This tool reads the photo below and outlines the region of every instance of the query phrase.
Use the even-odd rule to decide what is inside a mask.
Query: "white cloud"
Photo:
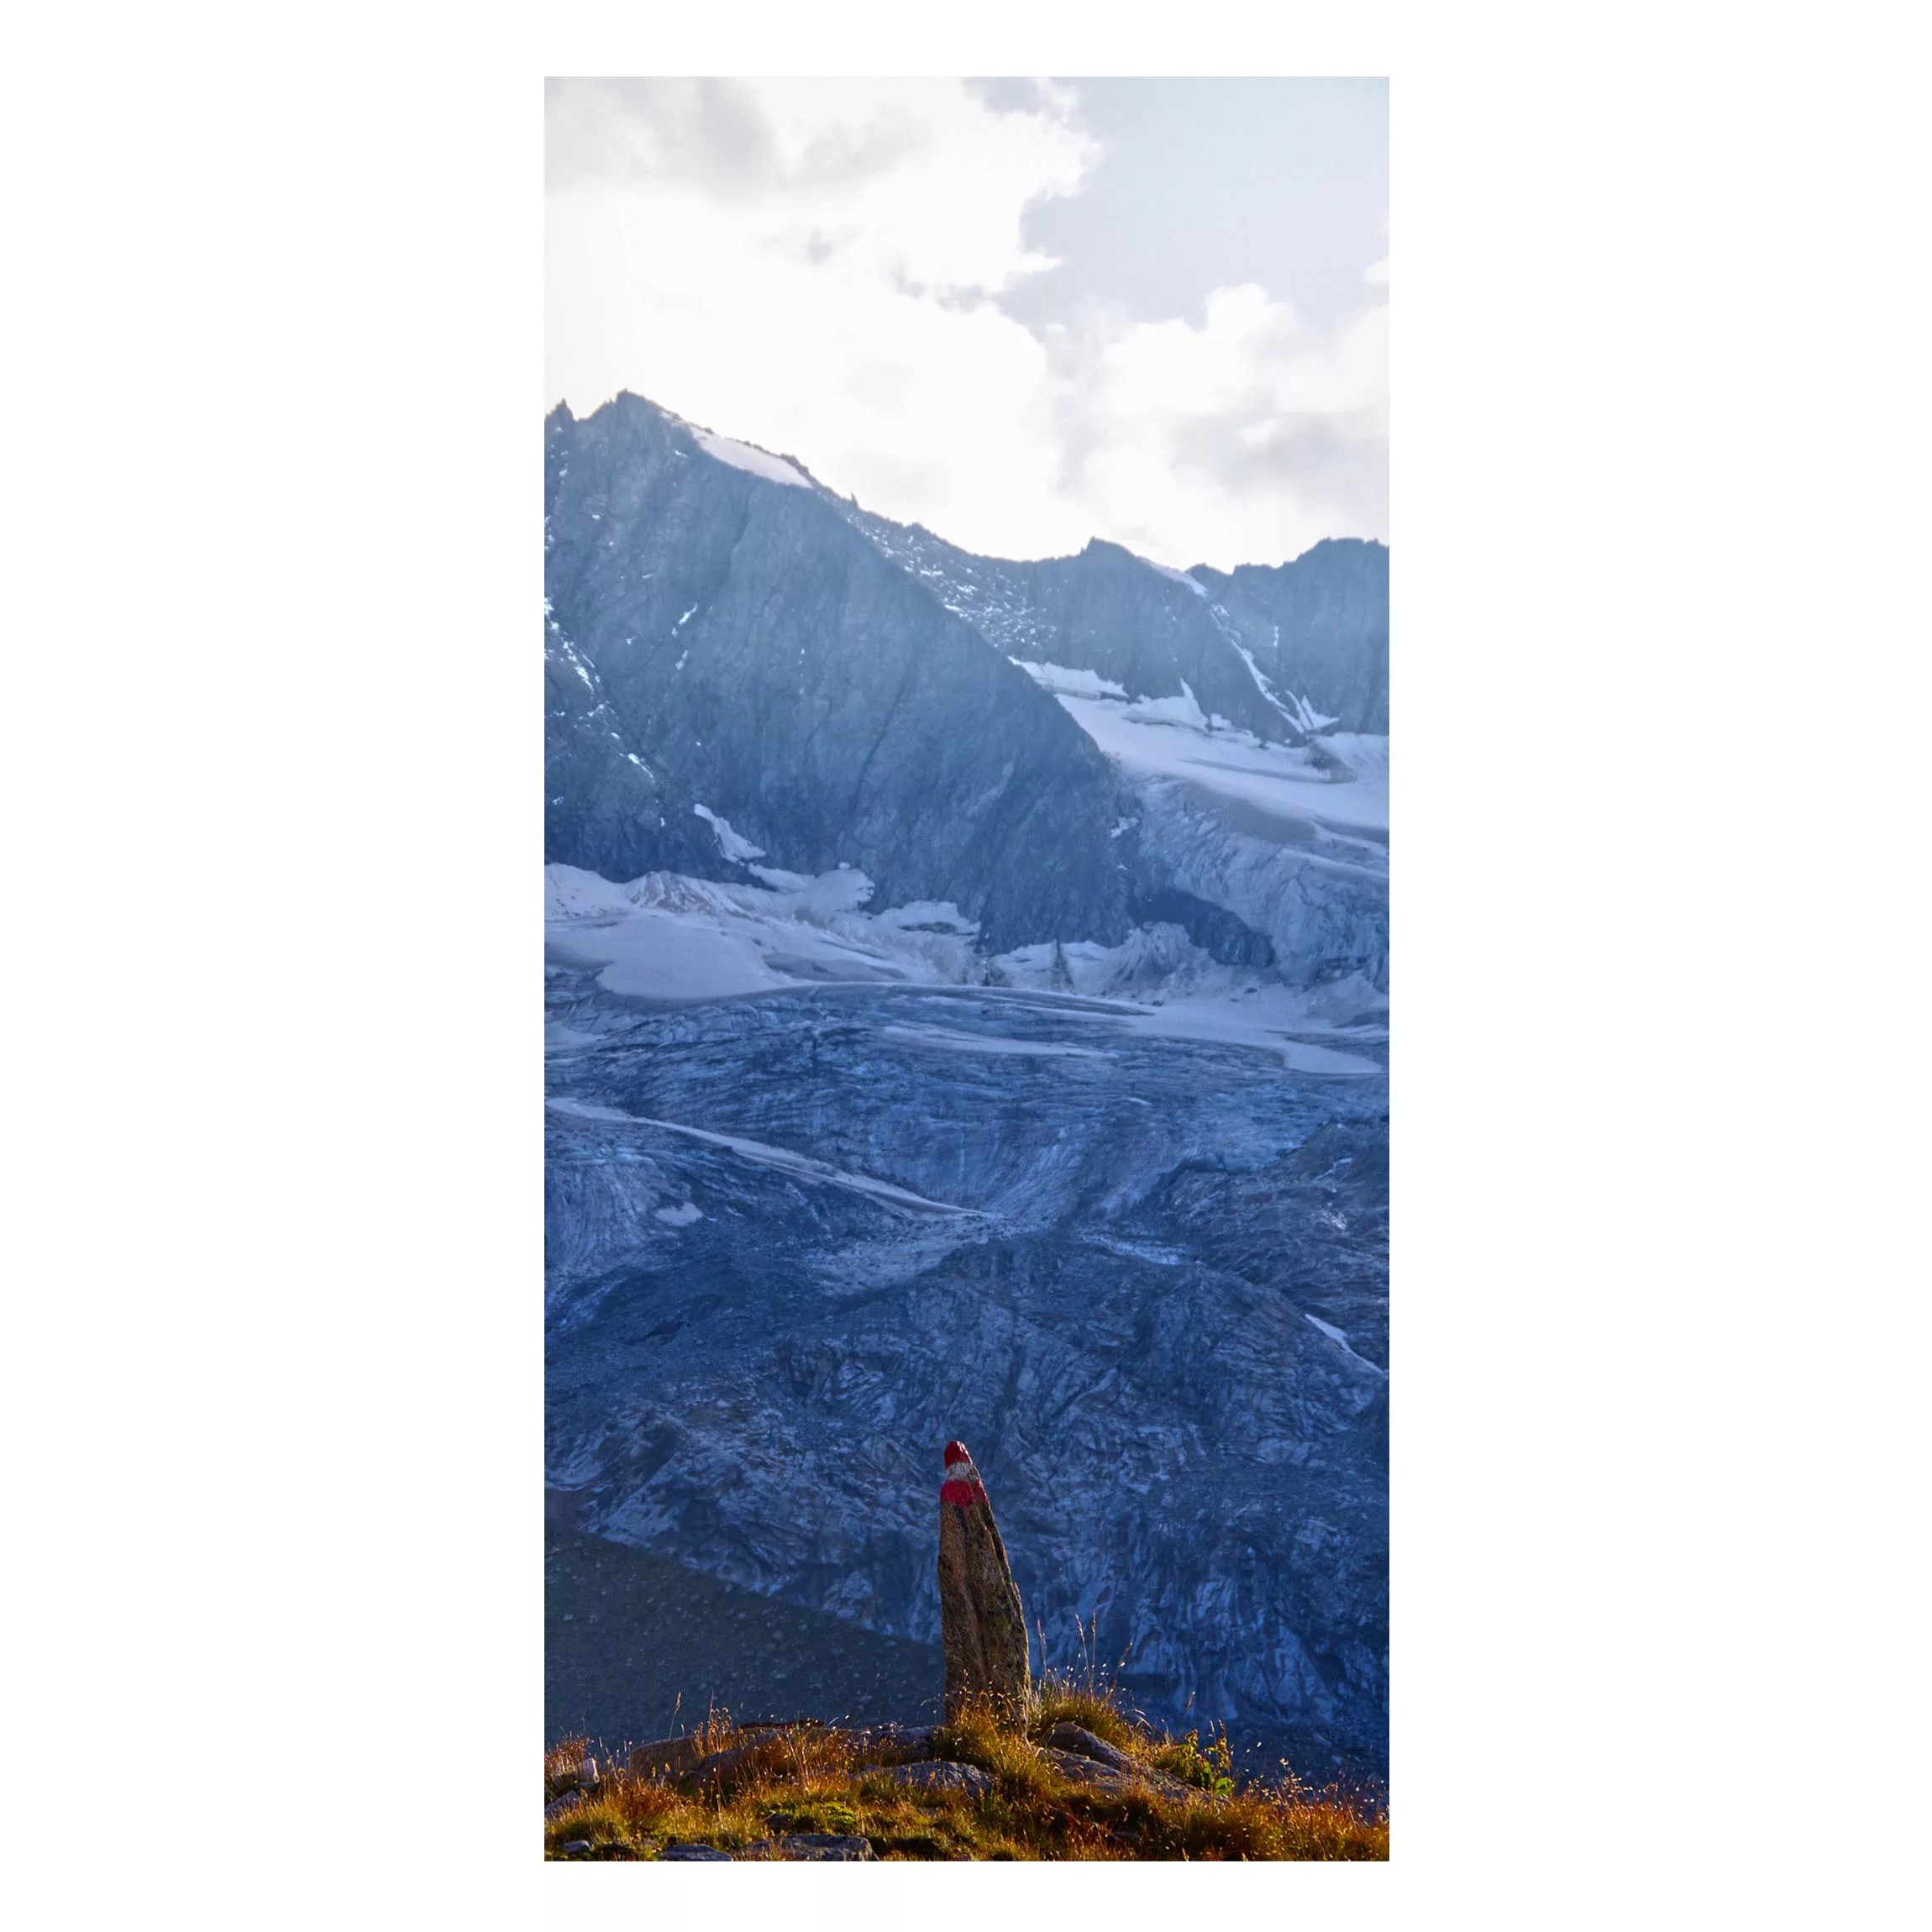
[[[1378,304],[1339,330],[1320,336],[1301,328],[1290,308],[1249,286],[1212,291],[1201,327],[1177,320],[1114,328],[1082,343],[1072,356],[1063,405],[1063,436],[1074,454],[1073,491],[1105,530],[1167,562],[1278,561],[1328,534],[1387,534],[1387,307]]]
[[[959,82],[553,82],[547,260],[549,386],[582,412],[627,386],[720,431],[797,455],[831,486],[974,549],[1015,557],[1063,553],[1106,535],[1171,564],[1280,559],[1326,533],[1384,533],[1385,310],[1378,303],[1333,338],[1312,338],[1257,288],[1215,291],[1199,328],[1182,321],[1132,324],[1100,314],[1036,337],[992,299],[1046,264],[1025,246],[1021,220],[1033,201],[1075,192],[1096,155],[1066,91],[1038,89],[1025,107],[995,109]]]

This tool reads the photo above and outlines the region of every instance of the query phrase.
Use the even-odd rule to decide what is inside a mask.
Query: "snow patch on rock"
[[[715,813],[701,803],[693,803],[694,814],[711,825],[721,850],[726,858],[740,863],[765,856],[764,849],[754,845],[735,832],[727,820]]]
[[[706,431],[693,429],[693,434],[705,453],[718,461],[770,482],[784,486],[812,489],[811,482],[787,461],[759,448]]]
[[[1124,699],[1128,696],[1124,687],[1089,669],[1068,667],[1012,658],[1008,660],[1024,671],[1043,689],[1053,694]]]
[[[1307,747],[1268,743],[1242,728],[1210,728],[1191,696],[1127,704],[1059,691],[1057,701],[1129,779],[1186,780],[1197,790],[1290,826],[1324,824],[1386,834],[1389,825],[1389,739],[1357,734],[1332,734]]]
[[[1168,566],[1143,557],[1138,559],[1157,573],[1184,586],[1196,596],[1205,598],[1209,595],[1206,589],[1184,570]]]

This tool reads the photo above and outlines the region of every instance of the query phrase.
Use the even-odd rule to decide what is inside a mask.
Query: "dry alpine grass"
[[[1023,1734],[1003,1729],[985,1712],[970,1712],[933,1735],[932,1754],[981,1767],[994,1781],[987,1794],[906,1789],[853,1760],[857,1746],[850,1735],[821,1725],[795,1725],[759,1742],[711,1790],[616,1772],[572,1809],[546,1824],[546,1856],[610,1860],[655,1858],[669,1843],[703,1843],[735,1852],[783,1834],[817,1832],[865,1837],[883,1860],[1386,1860],[1389,1840],[1387,1814],[1335,1793],[1311,1793],[1292,1783],[1233,1788],[1224,1739],[1202,1747],[1196,1734],[1177,1739],[1130,1714],[1105,1690],[1052,1681],[1042,1686]],[[1061,1721],[1075,1723],[1122,1751],[1138,1765],[1181,1780],[1185,1793],[1136,1786],[1116,1791],[1068,1780],[1035,1742]],[[585,1740],[568,1738],[546,1753],[546,1797],[573,1788]],[[722,1713],[712,1713],[696,1735],[706,1751],[725,1751],[753,1741]]]

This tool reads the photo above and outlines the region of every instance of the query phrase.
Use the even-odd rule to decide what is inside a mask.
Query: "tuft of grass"
[[[586,1859],[653,1859],[671,1841],[706,1842],[732,1851],[791,1832],[822,1831],[867,1837],[881,1860],[1385,1860],[1389,1855],[1389,1819],[1335,1792],[1312,1795],[1292,1781],[1234,1788],[1226,1736],[1202,1746],[1197,1731],[1179,1738],[1157,1728],[1103,1686],[1048,1680],[1020,1730],[1003,1726],[988,1709],[968,1709],[933,1735],[931,1754],[980,1767],[994,1781],[988,1794],[904,1789],[875,1767],[859,1767],[851,1736],[821,1725],[794,1725],[759,1739],[714,1710],[696,1735],[708,1751],[757,1743],[725,1787],[708,1790],[613,1771],[580,1805],[546,1825],[546,1856],[559,1857],[562,1844],[587,1840]],[[1179,1780],[1184,1793],[1137,1784],[1111,1791],[1066,1779],[1035,1741],[1060,1721],[1072,1721],[1114,1745],[1137,1765]],[[546,1788],[571,1788],[585,1740],[572,1737],[546,1752]]]
[[[544,1776],[546,1801],[577,1785],[580,1762],[588,1746],[588,1740],[581,1735],[571,1735],[559,1740],[545,1750]]]
[[[1026,1727],[1029,1736],[1042,1738],[1056,1723],[1070,1722],[1122,1750],[1131,1750],[1142,1727],[1137,1718],[1126,1713],[1120,1699],[1096,1688],[1082,1686],[1066,1677],[1052,1674],[1043,1678],[1037,1689]]]

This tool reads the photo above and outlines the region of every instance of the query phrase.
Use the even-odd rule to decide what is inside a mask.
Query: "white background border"
[[[908,8],[580,8],[77,9],[13,29],[7,69],[10,948],[8,1875],[24,1924],[528,1924],[685,1908],[840,1920],[884,1900],[952,1918],[1001,1903],[1126,1915],[1318,1910],[1325,1924],[1892,1924],[1911,1883],[1925,1709],[1923,799],[1926,139],[1918,76],[1887,9],[1298,8],[1286,18],[1200,3],[1180,13],[985,4],[928,27]],[[1394,1862],[1387,1869],[710,1876],[538,1866],[533,1765],[541,1728],[538,498],[543,74],[768,71],[1390,74],[1395,680]]]

